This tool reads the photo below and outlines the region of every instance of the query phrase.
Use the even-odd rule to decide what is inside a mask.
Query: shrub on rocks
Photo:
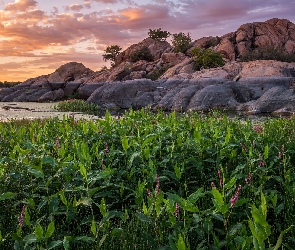
[[[136,50],[130,54],[130,61],[132,62],[136,62],[142,60],[149,61],[153,61],[154,58],[149,48],[145,46],[143,46],[143,47],[137,50]]]
[[[225,62],[220,52],[215,52],[215,51],[209,48],[204,50],[205,49],[203,49],[196,47],[191,52],[191,54],[194,58],[195,62],[194,66],[195,70],[199,70],[207,68],[213,68],[220,67],[225,65]]]

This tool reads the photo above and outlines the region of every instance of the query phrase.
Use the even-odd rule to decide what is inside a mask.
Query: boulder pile
[[[259,60],[247,62],[242,62],[238,59],[247,51],[268,46],[283,48],[287,54],[295,54],[295,25],[286,19],[273,19],[263,22],[244,24],[236,31],[220,37],[205,37],[192,42],[185,53],[173,53],[173,47],[167,42],[147,38],[137,44],[132,45],[116,57],[115,67],[95,72],[76,62],[70,62],[60,67],[51,74],[29,79],[18,85],[0,90],[0,101],[5,102],[17,101],[22,102],[51,102],[69,98],[81,98],[98,105],[102,108],[116,111],[131,108],[136,109],[149,106],[153,109],[174,110],[180,111],[220,109],[242,111],[253,113],[266,112],[272,112],[291,113],[295,112],[295,63],[290,63],[271,60]],[[197,47],[205,49],[210,48],[223,54],[227,64],[221,67],[196,71],[194,67],[194,60],[190,54],[191,50]],[[131,53],[147,46],[153,57],[153,61],[140,60],[135,62],[130,60]]]

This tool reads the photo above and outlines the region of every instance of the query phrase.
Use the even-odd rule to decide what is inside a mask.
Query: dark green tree
[[[151,53],[150,49],[147,47],[145,46],[141,48],[137,50],[136,50],[130,54],[130,60],[131,62],[135,62],[140,60],[153,61],[154,57],[153,56]]]
[[[102,55],[105,62],[106,61],[108,60],[112,61],[111,65],[114,66],[115,64],[115,59],[118,54],[119,54],[122,49],[120,46],[116,45],[110,45],[112,46],[109,46],[104,50],[105,52],[106,53]]]
[[[189,33],[187,35],[182,32],[175,34],[173,34],[172,44],[174,47],[174,52],[176,53],[180,52],[185,53],[185,52],[188,48],[192,40]]]
[[[164,41],[171,35],[170,32],[162,30],[160,29],[162,28],[157,28],[159,29],[149,29],[149,30],[148,34],[150,38],[161,41]]]

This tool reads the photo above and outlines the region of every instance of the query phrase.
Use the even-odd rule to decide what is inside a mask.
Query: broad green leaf
[[[239,231],[243,228],[243,224],[241,223],[237,223],[236,225],[232,226],[230,230],[229,231],[229,236],[233,236]]]
[[[69,241],[67,237],[64,237],[63,244],[63,246],[65,250],[69,250],[70,245]]]
[[[7,193],[2,193],[0,196],[0,201],[10,199],[16,196],[17,194],[18,193],[9,192],[5,192]]]
[[[103,244],[107,236],[107,234],[104,234],[100,241],[99,242],[99,247],[100,249]]]
[[[219,214],[214,213],[213,212],[212,217],[220,221],[224,221],[224,220],[223,216]]]
[[[105,217],[107,214],[107,209],[106,205],[105,200],[104,198],[101,199],[100,208],[99,206],[101,214]]]
[[[125,134],[124,136],[121,140],[122,146],[125,152],[127,151],[129,147],[128,139]]]
[[[96,224],[94,220],[92,220],[91,227],[91,231],[94,236],[96,236],[97,228],[96,229]]]
[[[170,193],[168,192],[167,194],[170,200],[171,200],[178,203],[181,207],[184,207],[185,206],[185,202],[184,202],[183,198],[182,198],[179,196],[175,194]]]
[[[175,174],[178,179],[180,179],[182,174],[181,171],[181,170],[176,164],[174,167]]]
[[[234,175],[229,182],[227,182],[224,186],[224,187],[226,190],[230,189],[235,185],[236,181],[236,175]]]
[[[264,160],[268,159],[269,155],[269,147],[270,146],[266,145],[264,151]]]
[[[261,205],[262,213],[264,216],[266,221],[267,213],[267,206],[265,197],[262,191],[261,194]]]
[[[77,201],[76,206],[78,206],[82,204],[83,205],[90,206],[92,201],[92,200],[87,197],[82,197]]]
[[[200,188],[195,192],[190,195],[187,199],[187,203],[192,204],[194,204],[197,200],[205,195],[203,192],[203,187]]]
[[[222,194],[215,188],[212,188],[212,193],[215,200],[220,207],[224,205],[224,202]]]
[[[37,178],[44,178],[44,174],[43,171],[32,168],[30,168],[29,167],[28,172],[32,174]]]
[[[152,223],[152,220],[146,215],[142,213],[137,212],[136,215],[140,221],[151,223]]]
[[[35,235],[38,240],[42,240],[43,236],[43,229],[41,225],[39,224],[38,224],[35,229]]]
[[[278,250],[280,247],[282,243],[284,234],[286,234],[290,229],[291,231],[291,228],[295,225],[291,225],[289,228],[281,232],[281,233],[274,248],[272,249],[274,250]]]
[[[83,164],[80,164],[80,172],[82,176],[86,179],[87,179],[87,171]]]
[[[57,241],[53,241],[49,243],[48,248],[48,249],[52,249],[57,247],[61,245],[63,242],[64,241],[58,240]]]
[[[63,191],[62,191],[59,193],[60,197],[61,200],[65,206],[68,206],[68,203],[65,196]]]
[[[27,226],[28,224],[29,228],[31,226],[30,215],[27,208],[26,207],[24,214],[25,222]]]
[[[186,248],[185,243],[181,235],[179,235],[177,243],[177,249],[180,250],[185,250]]]
[[[114,228],[112,231],[111,236],[116,236],[117,237],[121,236],[124,230],[121,228]]]
[[[24,241],[27,245],[31,245],[30,244],[38,241],[37,237],[33,234],[28,234],[30,235],[26,235],[23,240],[24,240]]]
[[[55,230],[55,226],[54,221],[50,221],[52,222],[48,225],[45,236],[46,240],[47,239],[51,237]]]
[[[95,240],[94,238],[85,236],[77,236],[79,237],[75,237],[74,240],[77,241],[92,242],[96,241]]]

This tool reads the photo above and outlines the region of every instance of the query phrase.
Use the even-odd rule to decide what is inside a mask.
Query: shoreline
[[[53,108],[59,102],[49,103],[27,102],[0,102],[0,122],[5,122],[13,120],[32,119],[30,120],[37,119],[43,119],[57,117],[61,119],[65,116],[72,116],[73,112],[64,112],[58,111]],[[82,119],[91,120],[98,119],[98,117],[93,115],[89,115],[77,112],[76,114],[74,111],[75,119]]]

